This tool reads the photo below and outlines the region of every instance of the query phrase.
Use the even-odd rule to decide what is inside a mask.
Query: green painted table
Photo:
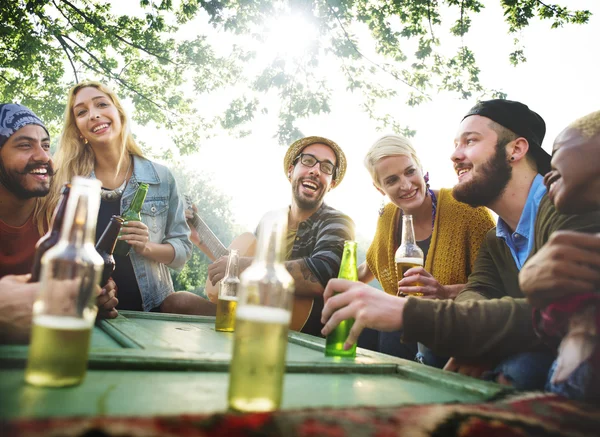
[[[81,385],[67,388],[51,389],[28,386],[23,379],[28,346],[0,346],[0,419],[88,416],[144,416],[223,412],[227,407],[228,368],[231,353],[233,334],[214,331],[214,317],[203,317],[121,311],[119,318],[103,321],[94,328],[87,377]],[[497,396],[506,389],[501,386],[445,372],[416,363],[358,348],[355,360],[324,357],[324,339],[290,331],[289,338],[282,410],[310,407],[388,406],[410,404],[457,402],[481,402]]]

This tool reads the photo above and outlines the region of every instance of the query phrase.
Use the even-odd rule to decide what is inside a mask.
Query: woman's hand
[[[119,239],[129,243],[136,252],[143,255],[149,241],[149,233],[148,228],[142,221],[126,221],[123,225]]]
[[[398,293],[400,296],[409,295],[413,295],[417,293],[422,293],[422,298],[437,299],[447,299],[451,296],[449,290],[438,282],[433,276],[422,267],[413,267],[406,271],[403,278],[398,282]]]
[[[194,217],[194,213],[198,212],[196,205],[192,204],[191,209],[187,208],[185,210],[185,217],[191,232],[190,237],[190,241],[198,247],[201,243],[200,237],[197,231],[192,222]]]

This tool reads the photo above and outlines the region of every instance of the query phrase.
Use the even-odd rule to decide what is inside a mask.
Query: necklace
[[[101,199],[108,202],[112,202],[120,199],[124,191],[127,184],[127,176],[131,168],[132,163],[133,159],[130,154],[130,160],[129,165],[127,169],[125,178],[122,184],[118,187],[114,189],[110,190],[102,187],[100,194],[101,195]]]

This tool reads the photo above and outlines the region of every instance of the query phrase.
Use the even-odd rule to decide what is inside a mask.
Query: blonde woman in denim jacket
[[[52,184],[51,192],[47,199],[46,214],[51,214],[58,200],[60,187],[77,174],[97,178],[102,182],[103,191],[96,236],[100,235],[113,215],[120,215],[129,206],[140,183],[149,183],[149,190],[141,212],[142,222],[128,222],[123,228],[121,238],[132,246],[128,257],[115,257],[116,267],[113,277],[118,288],[118,297],[113,293],[103,297],[105,301],[104,308],[113,306],[113,310],[106,313],[105,317],[116,317],[118,309],[173,312],[185,312],[185,294],[175,293],[168,268],[181,269],[191,256],[192,245],[189,239],[190,230],[185,220],[183,202],[179,196],[174,178],[167,168],[145,158],[130,133],[128,119],[117,96],[103,84],[96,82],[83,82],[70,89],[65,115],[65,122],[55,160],[58,170]]]

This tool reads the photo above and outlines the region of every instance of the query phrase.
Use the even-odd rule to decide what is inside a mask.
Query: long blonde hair
[[[119,174],[127,153],[143,157],[143,153],[131,134],[129,121],[118,97],[112,90],[102,83],[94,81],[86,81],[73,86],[69,92],[65,111],[63,128],[60,137],[57,151],[53,159],[56,173],[52,179],[49,195],[43,200],[42,210],[46,218],[37,226],[42,233],[40,226],[43,222],[50,223],[52,215],[60,197],[61,187],[75,176],[89,176],[94,169],[95,157],[90,144],[85,144],[80,132],[76,125],[73,109],[77,93],[83,88],[92,87],[107,95],[115,106],[120,116],[122,128],[120,137],[121,143],[121,150],[115,176]]]
[[[408,138],[398,135],[385,135],[377,140],[371,147],[364,159],[364,164],[371,175],[373,181],[376,186],[380,187],[375,168],[376,163],[383,158],[390,156],[410,156],[413,160],[416,166],[422,171],[422,165],[420,160],[417,155],[416,151]]]

